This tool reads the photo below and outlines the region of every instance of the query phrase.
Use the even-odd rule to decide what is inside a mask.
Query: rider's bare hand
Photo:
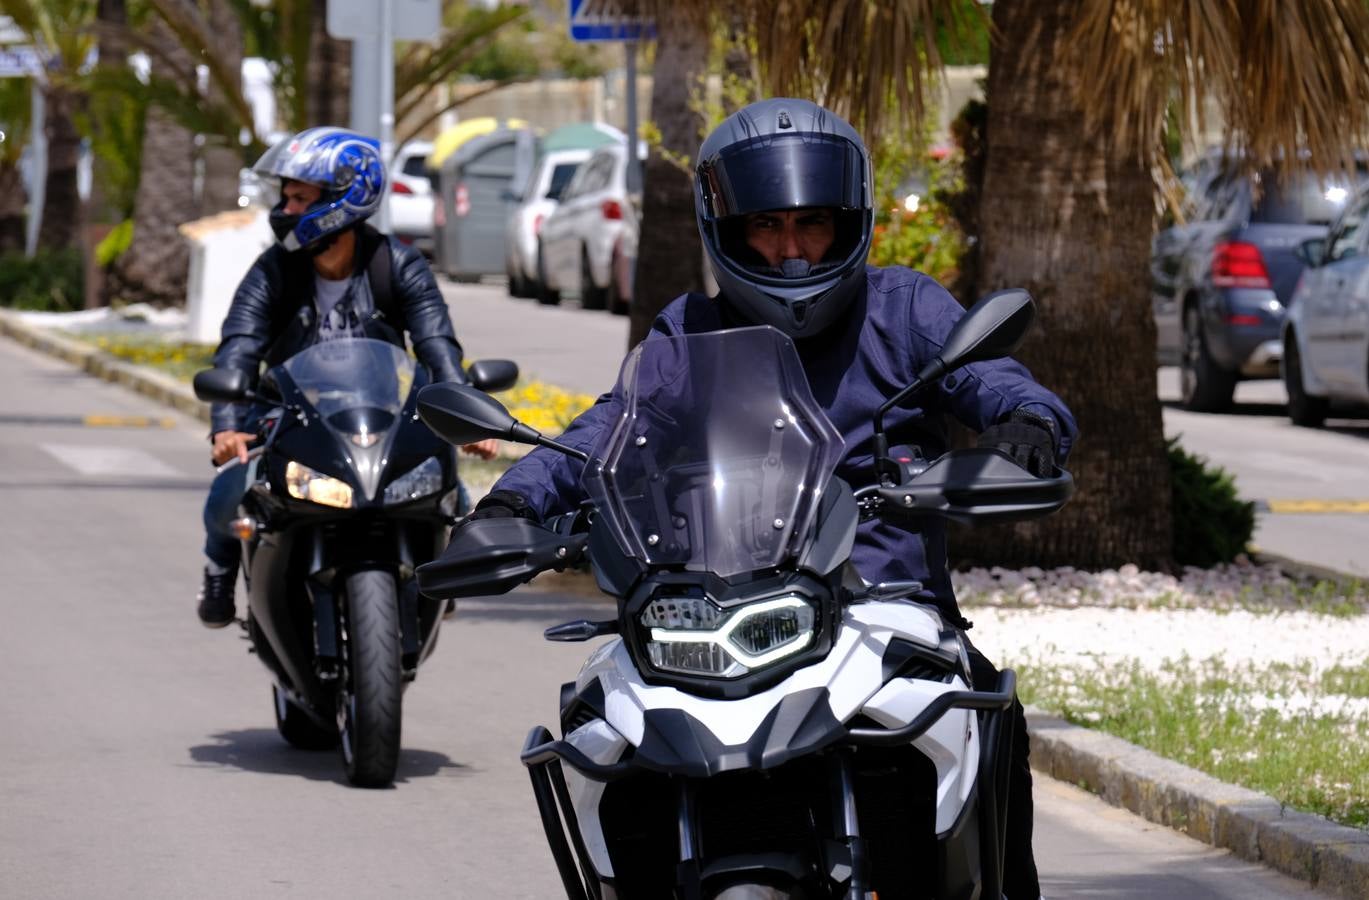
[[[254,434],[237,431],[224,431],[213,434],[213,445],[211,453],[211,459],[216,466],[222,465],[235,456],[244,464],[248,461],[248,443],[255,438]]]

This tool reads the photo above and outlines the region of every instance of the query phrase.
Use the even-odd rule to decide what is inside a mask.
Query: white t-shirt
[[[315,299],[318,316],[318,340],[324,341],[347,337],[364,337],[364,331],[360,319],[354,311],[350,302],[342,302],[348,297],[353,281],[351,277],[339,280],[327,279],[315,272]]]

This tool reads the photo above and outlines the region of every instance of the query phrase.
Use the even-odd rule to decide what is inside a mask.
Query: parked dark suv
[[[1151,269],[1159,362],[1181,366],[1182,405],[1191,410],[1220,411],[1230,406],[1235,385],[1241,378],[1279,378],[1282,352],[1281,329],[1286,307],[1304,265],[1294,252],[1305,239],[1324,237],[1329,223],[1339,215],[1354,186],[1306,173],[1281,174],[1268,170],[1245,176],[1220,156],[1210,154],[1184,176],[1186,195],[1183,223],[1162,229],[1153,239]]]

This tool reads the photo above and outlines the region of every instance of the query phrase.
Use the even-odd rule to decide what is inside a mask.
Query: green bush
[[[10,254],[0,257],[0,305],[17,309],[41,311],[71,311],[84,308],[83,277],[83,262],[79,249],[61,250],[40,250],[30,259],[21,254]]]
[[[1206,568],[1217,564],[1230,562],[1245,551],[1253,533],[1255,521],[1255,504],[1240,499],[1231,476],[1220,467],[1207,465],[1207,460],[1189,454],[1178,445],[1177,438],[1166,441],[1172,484],[1172,513],[1175,561],[1180,564]]]

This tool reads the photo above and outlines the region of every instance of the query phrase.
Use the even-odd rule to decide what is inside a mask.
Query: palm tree
[[[95,38],[88,26],[93,20],[95,9],[93,0],[5,0],[5,11],[49,60],[42,80],[45,111],[44,131],[47,142],[47,170],[44,189],[44,206],[38,241],[41,248],[64,249],[78,246],[83,212],[77,185],[77,169],[81,139],[75,120],[80,108],[82,96],[76,87],[79,70],[95,45]]]
[[[988,96],[988,146],[980,230],[980,290],[1023,285],[1037,297],[1041,324],[1022,354],[1040,381],[1057,390],[1078,414],[1084,437],[1070,460],[1081,490],[1063,514],[1015,529],[1014,540],[993,543],[999,559],[1100,568],[1129,562],[1163,567],[1171,560],[1168,480],[1155,382],[1155,340],[1147,283],[1164,110],[1172,101],[1197,118],[1205,98],[1216,98],[1231,142],[1250,166],[1304,158],[1320,169],[1336,168],[1369,132],[1369,11],[1360,0],[1304,0],[1300,3],[1073,0],[996,0]],[[967,12],[965,0],[738,0],[725,4],[700,1],[690,8],[723,11],[745,6],[761,79],[773,94],[808,93],[848,114],[874,144],[891,111],[905,123],[919,120],[925,76],[938,68],[937,28]],[[685,193],[677,192],[671,214],[647,212],[639,259],[651,285],[678,277],[659,248],[694,240]],[[694,69],[669,70],[671,45],[690,45],[697,33],[670,14],[669,0],[589,0],[594,12],[655,15],[659,37],[656,84],[692,76]],[[654,95],[652,115],[661,130],[689,121],[687,104]],[[639,297],[644,322],[670,297],[664,290]]]
[[[25,212],[26,196],[19,164],[24,146],[27,142],[31,114],[30,81],[26,78],[0,78],[0,129],[5,133],[5,140],[0,143],[0,256],[24,252],[26,247],[26,221]]]

